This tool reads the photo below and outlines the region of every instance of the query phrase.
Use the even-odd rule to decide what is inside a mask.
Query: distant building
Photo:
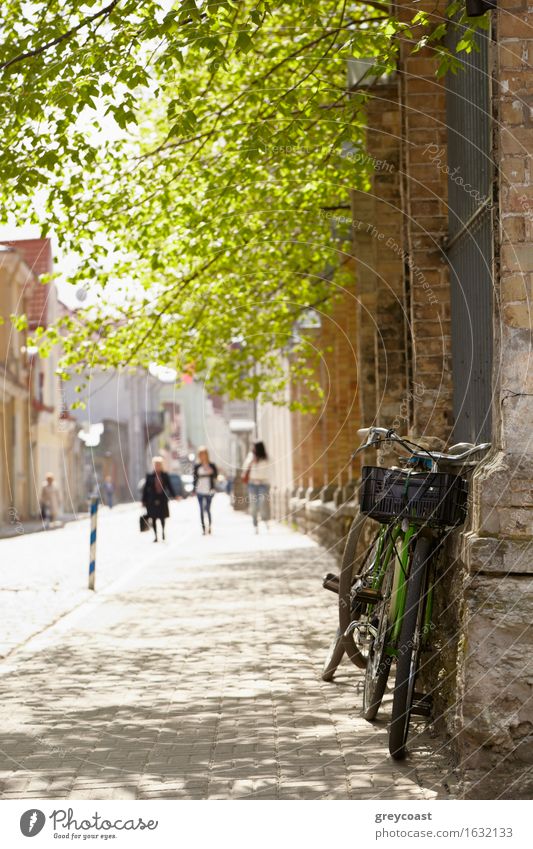
[[[162,385],[160,381],[141,369],[121,370],[112,369],[108,371],[92,370],[88,381],[84,386],[82,378],[76,375],[65,383],[65,395],[69,410],[75,401],[83,401],[86,408],[71,410],[71,415],[76,419],[80,436],[86,440],[85,459],[85,486],[87,493],[103,483],[105,476],[111,476],[114,485],[116,501],[139,500],[138,485],[151,465],[151,457],[159,451],[155,439],[163,430],[163,417],[160,395]],[[94,442],[96,424],[104,426]],[[81,391],[76,393],[76,387],[81,387]]]
[[[27,337],[39,327],[45,328],[56,320],[61,309],[54,282],[43,282],[42,277],[54,273],[50,239],[24,239],[4,242],[2,248],[4,274],[1,313],[4,320],[2,359],[11,375],[18,373],[18,403],[11,406],[6,396],[3,407],[3,431],[6,450],[9,484],[8,498],[22,515],[37,517],[39,513],[39,497],[42,482],[47,472],[53,473],[61,490],[64,512],[71,513],[83,507],[81,477],[82,456],[76,437],[75,421],[69,415],[61,383],[56,373],[60,350],[55,347],[48,358],[41,359],[34,350],[26,345]],[[10,314],[27,315],[28,331],[16,333],[9,319]],[[21,412],[26,403],[27,409],[22,419]],[[9,472],[9,464],[19,471]]]
[[[29,426],[29,359],[25,351],[26,334],[15,330],[10,323],[10,315],[25,312],[28,293],[34,280],[31,270],[14,248],[0,245],[0,437],[2,441],[2,462],[0,466],[0,524],[15,524],[29,517],[31,510],[31,462]]]
[[[159,438],[159,453],[164,457],[167,470],[178,474],[187,471],[189,462],[188,456],[192,449],[188,441],[186,420],[182,404],[176,400],[172,401],[167,400],[165,389],[163,389],[163,430]]]
[[[164,412],[165,428],[158,441],[159,451],[165,457],[169,470],[186,473],[190,471],[189,455],[195,454],[199,445],[207,445],[212,459],[217,465],[221,473],[228,475],[232,469],[232,436],[229,425],[228,412],[228,404],[221,396],[209,395],[200,381],[192,380],[177,386],[173,384],[162,384],[161,395]]]

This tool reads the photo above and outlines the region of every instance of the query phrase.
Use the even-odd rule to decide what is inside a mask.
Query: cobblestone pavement
[[[411,755],[403,765],[392,762],[386,753],[386,718],[373,726],[358,717],[362,679],[355,667],[345,666],[334,685],[320,681],[321,664],[335,623],[335,597],[320,588],[320,576],[334,566],[328,554],[305,537],[277,525],[255,537],[248,516],[232,513],[224,496],[217,496],[214,505],[216,521],[213,537],[200,537],[194,502],[175,505],[170,543],[153,545],[148,535],[125,534],[134,514],[128,510],[108,517],[117,532],[110,544],[129,552],[129,568],[70,614],[20,646],[1,665],[0,787],[2,798],[104,799],[127,798],[344,799],[389,798],[410,799],[451,798],[454,785],[446,750],[421,727],[413,736]],[[79,540],[70,526],[53,534],[62,552],[62,539],[69,540],[69,569],[78,571],[85,556],[85,528],[78,527]],[[102,539],[101,558],[107,557]]]

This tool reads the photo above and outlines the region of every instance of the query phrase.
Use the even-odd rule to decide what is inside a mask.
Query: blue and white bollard
[[[91,591],[95,589],[95,575],[96,553],[97,523],[98,497],[92,497],[90,500],[90,553],[89,576],[88,587]]]

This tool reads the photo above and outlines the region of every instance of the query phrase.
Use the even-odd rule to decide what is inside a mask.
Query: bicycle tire
[[[387,653],[388,635],[390,630],[389,609],[390,601],[394,579],[394,567],[389,567],[382,583],[381,591],[383,598],[375,608],[375,616],[378,620],[377,634],[369,649],[363,693],[363,705],[362,716],[371,723],[376,717],[382,702],[389,676],[393,656]]]
[[[336,634],[331,644],[323,669],[321,677],[323,681],[330,682],[334,679],[334,675],[344,656],[345,650],[340,628],[337,628]]]
[[[373,546],[372,542],[364,551],[364,556],[357,558],[358,545],[362,536],[366,523],[371,521],[364,515],[358,515],[353,521],[349,531],[343,555],[339,577],[339,628],[342,635],[343,643],[346,654],[354,665],[362,669],[366,668],[367,659],[356,644],[353,633],[344,635],[357,612],[352,609],[352,599],[351,592],[354,579],[363,569]],[[354,577],[354,568],[357,564],[357,571]]]
[[[408,576],[406,602],[399,643],[391,722],[389,732],[389,752],[395,760],[402,760],[406,754],[406,747],[414,689],[420,651],[420,633],[421,618],[424,607],[424,582],[428,560],[431,555],[432,541],[426,537],[419,537],[416,543]]]

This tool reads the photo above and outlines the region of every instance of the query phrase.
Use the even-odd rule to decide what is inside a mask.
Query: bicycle
[[[345,633],[350,624],[354,621],[360,621],[365,612],[366,606],[357,591],[362,589],[362,577],[358,574],[361,570],[361,564],[356,575],[351,572],[350,591],[350,601],[344,603],[340,623],[325,660],[322,675],[323,681],[331,681],[345,653],[358,668],[366,669],[367,659],[363,642],[356,644],[353,639],[349,642],[345,638]],[[344,549],[340,575],[347,573],[344,564],[354,564],[356,557],[356,549],[361,535],[354,533],[355,527],[355,521],[351,526]],[[322,584],[324,588],[339,594],[339,576],[329,573],[324,578]],[[371,550],[364,561],[368,562],[368,557],[372,554]],[[349,616],[345,615],[349,609]]]
[[[490,443],[476,445],[465,443],[454,446],[446,453],[427,449],[389,429],[373,427],[358,432],[367,438],[353,455],[385,443],[397,443],[409,453],[399,468],[363,466],[359,496],[360,512],[353,522],[348,535],[339,576],[327,575],[323,585],[339,594],[339,622],[334,651],[328,654],[323,673],[324,680],[331,680],[345,652],[356,666],[365,669],[363,700],[363,716],[370,722],[376,718],[384,696],[392,664],[397,661],[389,737],[389,751],[394,759],[405,758],[410,719],[414,715],[431,716],[432,697],[416,691],[415,686],[420,669],[420,657],[429,644],[428,637],[433,629],[432,612],[435,568],[437,557],[447,530],[465,522],[468,486],[463,475],[441,470],[445,467],[464,470],[471,462],[473,455],[489,449]],[[368,521],[375,528],[371,537],[368,532]]]

